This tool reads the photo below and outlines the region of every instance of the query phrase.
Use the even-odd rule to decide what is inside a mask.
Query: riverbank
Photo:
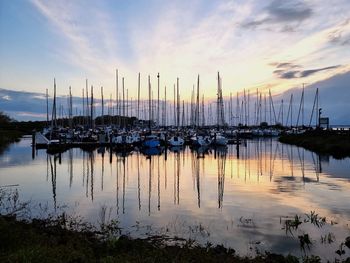
[[[33,130],[40,130],[45,126],[45,122],[41,121],[42,122],[38,121],[32,122],[33,121],[24,122],[20,122],[13,120],[8,116],[0,111],[0,153],[2,153],[11,143],[18,142],[22,136],[28,134],[32,134]]]
[[[107,232],[100,232],[84,229],[78,231],[68,230],[66,225],[67,221],[62,220],[33,220],[32,222],[18,221],[12,216],[0,216],[0,258],[2,262],[119,262],[299,262],[297,257],[291,256],[285,256],[268,253],[253,258],[237,256],[233,249],[227,249],[222,246],[212,246],[202,247],[194,244],[194,242],[186,241],[183,246],[177,245],[166,245],[164,241],[166,237],[155,237],[147,239],[132,239],[126,236],[122,236],[118,238],[108,237]]]
[[[18,142],[23,135],[24,135],[21,131],[13,130],[1,129],[0,127],[0,153],[1,153],[6,149],[9,144],[16,142]]]
[[[296,134],[284,135],[280,136],[279,140],[280,142],[294,145],[299,146],[318,153],[331,155],[335,158],[340,159],[350,157],[350,135],[349,131],[345,132],[331,131],[308,131],[303,134]]]

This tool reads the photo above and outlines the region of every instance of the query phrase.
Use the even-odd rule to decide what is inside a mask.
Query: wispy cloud
[[[150,1],[144,6],[136,5],[116,4],[111,1],[52,1],[32,0],[33,5],[46,19],[50,28],[63,38],[54,49],[57,58],[75,66],[95,83],[105,86],[106,93],[114,93],[114,72],[117,67],[123,76],[131,97],[136,97],[137,73],[142,72],[142,87],[146,86],[146,75],[151,73],[153,82],[157,72],[161,72],[161,87],[167,86],[171,89],[176,77],[180,77],[180,89],[182,98],[189,99],[191,89],[197,74],[201,74],[201,89],[205,91],[205,97],[215,97],[216,73],[219,69],[223,78],[224,91],[233,92],[246,88],[265,87],[272,87],[276,90],[283,90],[298,85],[299,78],[305,78],[309,82],[315,82],[345,71],[350,67],[345,55],[349,53],[345,47],[350,32],[345,11],[350,5],[346,0],[337,0],[338,5],[314,0],[268,1],[262,5],[260,1],[224,1],[219,4],[192,0],[190,9],[187,1]],[[270,64],[276,62],[288,61],[301,68],[282,76]],[[344,65],[329,69],[329,60],[335,65]],[[264,30],[247,30],[247,28],[255,28]]]
[[[53,1],[31,0],[34,5],[53,27],[53,30],[62,35],[64,44],[55,48],[56,54],[58,58],[85,70],[87,74],[96,75],[100,77],[114,70],[110,66],[121,62],[116,60],[115,51],[118,48],[117,37],[113,34],[114,30],[112,25],[115,23],[107,12],[102,11],[97,2],[92,1],[88,2],[84,1]]]
[[[310,76],[319,72],[329,70],[336,69],[341,67],[341,65],[338,65],[320,68],[314,69],[303,70],[302,71],[301,66],[290,63],[280,63],[276,65],[276,69],[277,68],[274,72],[275,75],[282,79],[283,79],[304,78]],[[298,68],[298,70],[295,69]]]
[[[294,31],[294,27],[295,27],[303,21],[311,17],[313,13],[312,8],[306,3],[298,0],[282,1],[274,0],[268,4],[262,11],[263,12],[262,17],[254,20],[249,20],[241,25],[244,28],[254,29],[262,25],[269,24],[276,24],[280,23],[284,24],[281,31]]]

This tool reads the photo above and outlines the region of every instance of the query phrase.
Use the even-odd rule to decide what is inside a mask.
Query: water
[[[117,219],[122,230],[134,237],[144,237],[151,234],[163,234],[173,237],[191,238],[204,245],[208,242],[232,247],[241,255],[253,255],[258,251],[270,251],[278,253],[301,255],[305,254],[316,254],[331,260],[337,256],[334,252],[345,238],[350,235],[350,159],[337,160],[326,156],[321,156],[301,148],[282,144],[273,139],[259,140],[248,140],[246,146],[240,147],[239,156],[235,146],[199,154],[186,147],[185,151],[174,152],[170,151],[159,156],[147,157],[135,151],[127,156],[110,155],[108,149],[100,149],[90,152],[74,149],[65,152],[60,155],[47,155],[45,150],[39,150],[32,156],[29,138],[24,138],[18,143],[12,145],[0,157],[0,185],[17,185],[22,200],[27,200],[47,206],[50,211],[59,211],[63,209],[72,214],[80,215],[88,221],[96,224],[102,220],[101,210],[106,209],[106,220]],[[304,223],[296,230],[291,233],[283,229],[286,216],[294,217],[297,213],[305,220],[310,211],[315,211],[319,216],[326,217],[328,223],[321,228],[309,223]],[[298,235],[309,234],[312,240],[312,246],[304,251],[300,248]],[[336,240],[330,244],[323,244],[320,237],[332,233]],[[34,216],[41,214],[39,210],[32,212]]]

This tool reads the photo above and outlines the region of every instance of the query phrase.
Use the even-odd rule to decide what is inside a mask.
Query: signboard
[[[324,117],[319,119],[319,124],[322,125],[329,125],[329,118],[328,117]]]
[[[327,117],[320,117],[319,120],[319,126],[322,127],[327,127],[325,128],[329,129],[329,118]]]

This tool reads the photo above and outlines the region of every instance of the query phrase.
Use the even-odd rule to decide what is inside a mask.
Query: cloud
[[[280,78],[283,79],[304,78],[310,76],[319,72],[334,69],[341,67],[341,65],[338,65],[320,68],[315,69],[303,70],[291,70],[295,68],[300,68],[300,66],[299,65],[295,65],[291,63],[281,63],[276,66],[277,70],[273,71],[274,74]]]
[[[272,21],[279,22],[302,21],[308,18],[312,15],[312,10],[305,2],[297,1],[299,0],[291,1],[287,1],[273,0],[267,8],[268,12],[270,15]]]
[[[242,28],[254,29],[262,25],[267,24],[277,24],[281,23],[285,25],[279,31],[286,32],[295,32],[297,26],[291,26],[290,23],[298,24],[312,16],[313,12],[312,8],[304,2],[298,0],[286,1],[274,0],[267,6],[262,10],[264,17],[259,19],[255,20],[248,21],[242,24]]]
[[[123,75],[131,98],[137,97],[137,73],[141,71],[141,97],[146,98],[147,75],[151,74],[152,88],[156,88],[156,73],[160,72],[160,87],[172,88],[176,77],[180,77],[180,87],[181,99],[189,101],[191,96],[191,86],[195,83],[197,74],[200,74],[200,89],[205,92],[205,99],[214,98],[216,94],[216,72],[219,71],[223,77],[223,89],[226,94],[254,87],[273,87],[280,92],[294,84],[292,80],[298,81],[297,76],[313,77],[306,82],[314,82],[339,72],[325,70],[319,74],[312,72],[297,73],[291,72],[284,74],[285,78],[281,78],[282,71],[273,73],[267,65],[269,61],[294,61],[308,69],[327,68],[330,58],[333,64],[347,65],[342,51],[344,47],[340,45],[329,46],[328,34],[337,27],[344,18],[339,15],[339,10],[346,10],[347,3],[342,0],[333,5],[312,0],[304,1],[270,1],[262,3],[261,1],[223,1],[218,4],[211,1],[193,1],[188,9],[188,1],[147,1],[147,4],[122,4],[112,1],[54,1],[32,0],[34,10],[40,14],[40,21],[45,21],[45,27],[57,36],[57,43],[49,47],[48,54],[53,55],[52,63],[56,66],[49,71],[57,77],[62,72],[69,73],[59,79],[58,94],[66,94],[69,86],[72,86],[74,94],[80,94],[85,78],[89,78],[89,84],[105,87],[105,94],[115,94],[115,68],[119,69],[120,80]],[[266,29],[257,31],[243,30],[241,25],[245,23],[250,27]],[[12,87],[12,80],[9,76],[0,87]],[[52,86],[41,79],[40,84],[35,87],[39,92],[42,87]],[[58,61],[74,67],[63,68]],[[304,70],[296,67],[289,70],[298,72]],[[23,89],[19,82],[15,89]],[[276,34],[276,32],[289,32],[285,34]],[[280,67],[275,70],[284,70]]]
[[[334,44],[338,45],[345,46],[350,44],[350,18],[348,18],[328,34],[328,40],[330,44]]]
[[[4,97],[3,95],[1,99],[8,101],[9,101],[13,99],[8,95],[4,95]]]
[[[96,76],[100,76],[114,71],[114,65],[118,64],[123,65],[122,61],[115,56],[115,50],[118,50],[118,44],[116,40],[120,39],[113,33],[117,30],[113,27],[115,23],[110,16],[108,12],[104,12],[102,7],[98,5],[98,2],[89,2],[88,6],[86,1],[53,1],[31,0],[32,3],[37,9],[47,20],[52,26],[53,31],[63,36],[65,40],[64,43],[65,48],[60,48],[55,50],[57,58],[83,69],[90,75]]]

